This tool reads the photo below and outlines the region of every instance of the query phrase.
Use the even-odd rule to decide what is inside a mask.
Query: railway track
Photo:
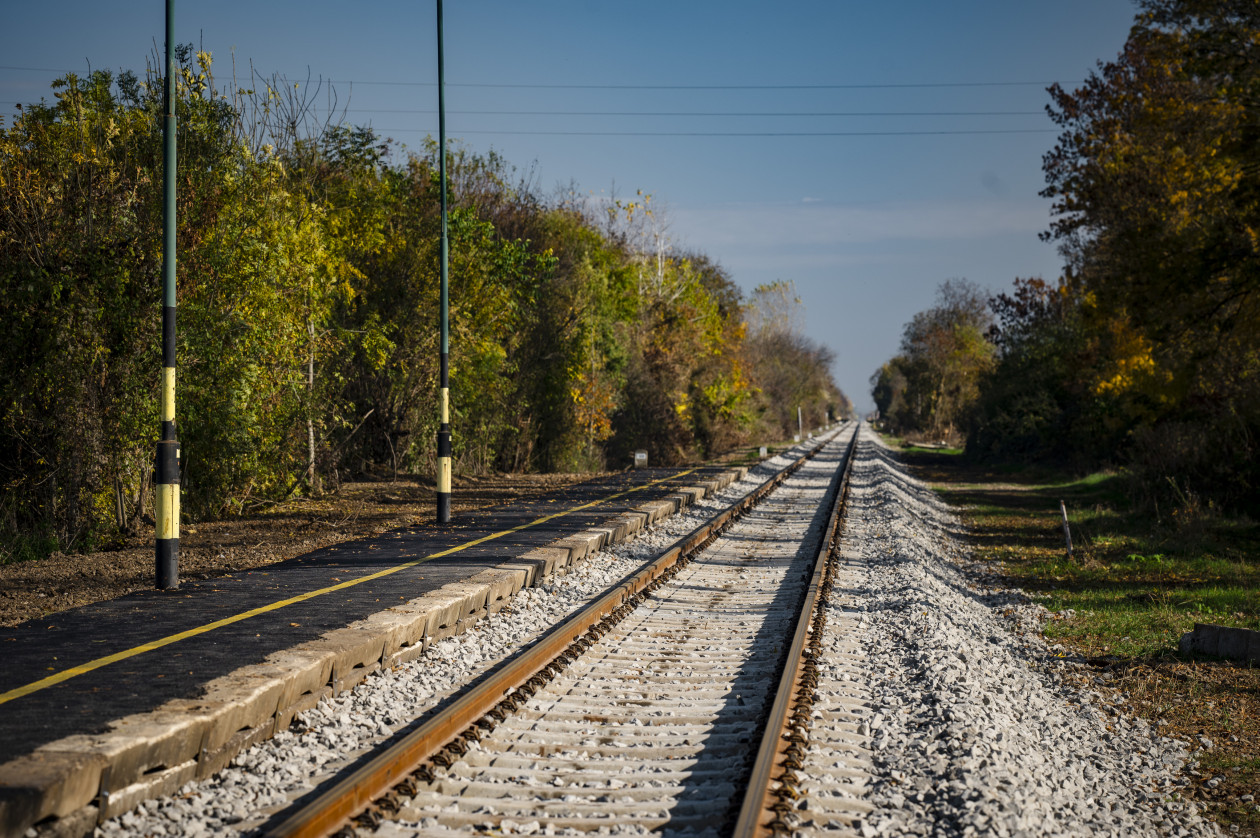
[[[817,605],[826,599],[846,470],[856,433],[852,424],[755,506],[751,497],[713,524],[690,535],[655,562],[511,660],[449,707],[266,831],[271,836],[372,834],[380,825],[384,834],[440,835],[456,831],[673,833],[757,835],[790,829],[795,770],[804,758],[817,653],[806,651],[826,628]]]

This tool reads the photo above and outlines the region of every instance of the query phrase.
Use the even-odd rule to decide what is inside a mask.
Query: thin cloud
[[[810,201],[799,203],[761,204],[733,204],[699,208],[675,208],[673,215],[690,238],[719,254],[727,247],[802,247],[874,244],[894,242],[975,239],[1022,233],[1034,236],[1049,226],[1049,207],[1043,202],[990,201],[918,202],[847,205]]]

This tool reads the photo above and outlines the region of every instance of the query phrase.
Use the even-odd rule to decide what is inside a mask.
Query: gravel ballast
[[[863,427],[843,543],[845,575],[830,608],[828,647],[833,653],[820,669],[819,693],[836,706],[816,713],[795,821],[799,835],[1217,835],[1220,831],[1191,804],[1173,799],[1184,783],[1178,774],[1189,755],[1187,744],[1160,737],[1141,720],[1128,717],[1101,694],[1077,687],[1084,669],[1060,658],[1039,636],[1046,611],[968,559],[957,517],[926,486],[906,474],[893,453]],[[457,637],[439,641],[414,663],[372,677],[350,694],[323,702],[290,730],[240,755],[221,775],[102,825],[97,835],[229,835],[250,829],[362,752],[633,570],[715,508],[745,492],[786,457],[627,544],[595,555],[568,574],[519,593],[510,606]]]
[[[516,594],[510,604],[460,635],[433,643],[419,659],[390,671],[376,673],[350,692],[321,702],[316,708],[298,717],[291,728],[237,756],[231,765],[213,778],[185,786],[177,795],[144,803],[134,811],[105,822],[95,830],[97,836],[166,835],[234,835],[248,832],[364,752],[429,710],[496,663],[503,660],[659,554],[673,542],[789,464],[806,449],[801,446],[771,458],[750,470],[746,477],[620,545],[591,555],[576,568]]]
[[[397,796],[396,824],[373,833],[390,838],[436,838],[443,833],[591,835],[605,830],[618,835],[659,833],[719,838],[728,814],[742,802],[743,779],[762,720],[771,705],[784,651],[781,639],[792,634],[827,520],[824,504],[845,449],[843,434],[721,535],[516,709],[515,713],[474,742],[451,766],[433,768],[431,779],[415,782],[415,792]]]
[[[855,829],[860,835],[1219,835],[1192,804],[1172,800],[1184,782],[1177,774],[1189,755],[1186,744],[1157,736],[1143,720],[1128,718],[1108,707],[1101,695],[1070,686],[1063,676],[1076,665],[1060,660],[1038,635],[1046,611],[967,560],[958,519],[932,491],[903,471],[890,450],[865,428],[853,475],[844,543],[848,590],[843,602],[831,604],[849,624],[862,627],[863,658],[838,676],[840,684],[864,670],[866,683],[859,692],[871,709],[864,728],[870,753],[868,802],[875,808]],[[815,766],[828,756],[825,736],[813,736]],[[827,776],[816,769],[807,782],[825,786]],[[812,825],[806,804],[800,813],[806,826]]]

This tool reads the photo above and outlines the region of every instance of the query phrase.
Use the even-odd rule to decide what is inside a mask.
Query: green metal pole
[[[437,523],[442,524],[450,523],[451,517],[452,454],[449,410],[449,332],[447,180],[444,93],[443,14],[442,0],[436,0],[437,16],[438,69],[439,157],[441,224],[440,247],[440,339],[439,384],[440,425],[437,437],[438,470],[437,477]]]
[[[174,56],[174,0],[166,0],[166,38],[165,49],[166,67],[164,85],[165,115],[163,127],[164,149],[163,190],[164,203],[163,256],[162,356],[163,362],[160,415],[161,437],[157,445],[155,482],[156,504],[156,588],[164,590],[178,588],[179,502],[179,444],[176,438],[175,410],[176,258],[176,121],[175,104],[177,91]]]

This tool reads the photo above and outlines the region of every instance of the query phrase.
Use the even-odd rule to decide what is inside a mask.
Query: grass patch
[[[1206,804],[1213,817],[1245,834],[1260,835],[1260,801],[1241,800],[1248,793],[1260,798],[1260,669],[1256,665],[1178,653],[1177,641],[1199,621],[1260,630],[1260,526],[1253,521],[1207,516],[1196,510],[1170,510],[1161,518],[1136,513],[1130,506],[1121,476],[1107,472],[1076,476],[1036,467],[983,468],[970,463],[952,451],[901,448],[901,459],[962,513],[969,525],[975,557],[1002,565],[1006,575],[1055,614],[1043,629],[1047,638],[1087,658],[1112,687],[1126,692],[1133,711],[1161,725],[1161,732],[1202,747],[1187,775],[1186,795]],[[1067,559],[1059,502],[1067,507],[1074,551]]]
[[[36,560],[45,558],[58,549],[59,545],[56,539],[50,535],[5,534],[0,534],[0,565]]]
[[[915,454],[938,454],[946,456],[958,456],[965,452],[962,447],[953,447],[940,443],[934,443],[928,444],[918,441],[891,435],[882,435],[886,443],[905,452]]]

